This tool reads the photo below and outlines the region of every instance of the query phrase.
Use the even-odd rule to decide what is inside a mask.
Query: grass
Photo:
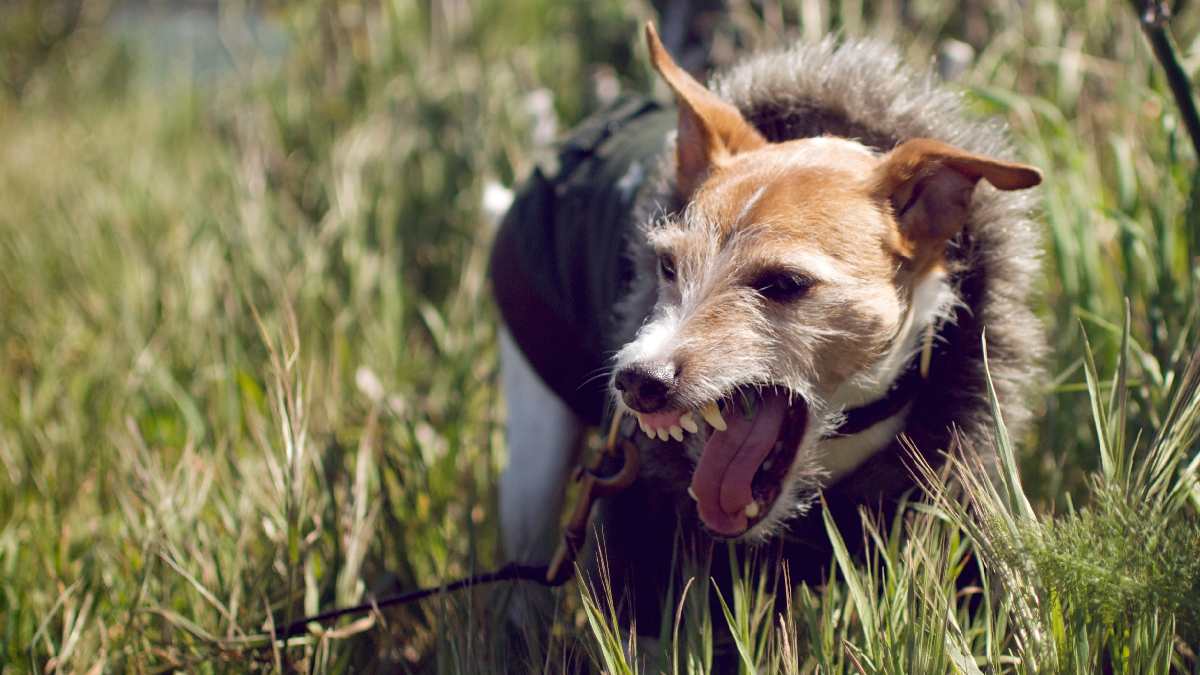
[[[1195,255],[1200,214],[1192,197],[1196,160],[1165,83],[1128,6],[1116,0],[999,2],[733,2],[717,20],[712,59],[726,61],[734,44],[755,48],[832,31],[891,39],[918,65],[952,38],[975,45],[975,58],[959,80],[975,110],[1007,119],[1024,156],[1045,170],[1046,269],[1039,306],[1055,348],[1040,421],[1033,434],[1001,442],[1007,477],[998,487],[973,481],[970,464],[950,463],[960,496],[938,476],[924,476],[937,497],[869,530],[872,544],[864,561],[835,556],[831,584],[793,587],[781,603],[750,566],[722,607],[709,608],[703,571],[679,581],[677,610],[660,640],[633,642],[615,623],[603,578],[558,591],[554,624],[517,629],[502,622],[510,589],[473,593],[343,623],[282,643],[270,632],[303,614],[498,566],[494,479],[504,460],[492,313],[483,279],[490,228],[480,206],[487,181],[511,184],[531,168],[536,134],[570,125],[596,105],[601,82],[642,90],[651,84],[636,35],[650,8],[611,1],[568,5],[540,1],[373,3],[369,15],[345,3],[295,3],[269,10],[265,20],[288,37],[282,55],[262,47],[241,3],[222,3],[218,24],[233,67],[216,76],[195,68],[156,74],[155,55],[105,29],[107,2],[58,0],[0,7],[0,481],[0,671],[312,670],[706,672],[718,659],[710,611],[724,612],[734,629],[734,667],[744,672],[1199,672],[1200,494],[1196,487]],[[1191,74],[1200,66],[1197,10],[1188,5],[1171,24]],[[535,113],[537,91],[553,92],[553,116]],[[955,582],[966,571],[981,579],[965,591]]]

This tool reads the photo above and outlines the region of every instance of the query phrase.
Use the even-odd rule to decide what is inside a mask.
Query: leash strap
[[[438,587],[423,588],[408,592],[389,596],[363,604],[331,610],[302,618],[293,622],[277,633],[277,639],[286,639],[306,632],[309,623],[326,623],[345,616],[367,613],[374,610],[415,602],[435,594],[451,593],[461,589],[503,581],[513,581],[520,580],[537,582],[547,586],[558,585],[547,582],[547,565],[525,565],[511,563],[495,571],[466,577]]]
[[[541,565],[510,563],[495,571],[473,575],[438,586],[419,589],[389,596],[358,605],[330,610],[294,621],[277,633],[277,639],[286,639],[306,632],[310,623],[324,624],[345,616],[361,614],[388,607],[416,602],[433,595],[451,593],[465,588],[505,581],[530,581],[549,587],[561,586],[573,576],[574,564],[585,542],[591,512],[596,499],[617,493],[632,484],[640,468],[638,448],[631,440],[617,438],[624,410],[618,409],[613,417],[603,450],[586,463],[576,469],[572,479],[581,484],[580,493],[559,545],[550,563]]]
[[[570,519],[564,529],[562,539],[547,569],[546,583],[553,586],[561,585],[572,576],[575,561],[586,540],[587,527],[593,505],[597,498],[612,495],[631,485],[637,476],[640,466],[637,446],[630,439],[618,439],[619,427],[625,411],[619,407],[613,417],[604,448],[590,463],[580,466],[573,477],[574,481],[581,483],[580,494]],[[610,465],[619,458],[619,468],[612,472],[604,471],[606,463]],[[617,455],[618,445],[621,453]]]
[[[296,620],[277,633],[278,638],[286,639],[304,633],[310,623],[326,623],[342,617],[419,601],[430,596],[454,592],[465,588],[505,581],[529,581],[549,587],[561,586],[573,576],[575,562],[585,543],[590,516],[596,499],[620,492],[635,481],[640,467],[639,450],[629,438],[619,438],[619,431],[625,410],[618,408],[612,419],[603,449],[577,468],[572,481],[580,483],[579,495],[555,553],[548,564],[540,565],[509,564],[495,571],[473,575],[441,585],[389,596],[351,607],[338,608]],[[915,389],[927,375],[927,357],[923,357],[919,366],[911,364],[884,397],[864,406],[847,411],[844,423],[826,438],[857,433],[896,413],[913,398]]]

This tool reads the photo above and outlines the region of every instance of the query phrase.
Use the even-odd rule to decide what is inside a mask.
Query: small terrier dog
[[[602,420],[606,399],[586,394],[592,369],[608,376],[608,407],[628,410],[622,433],[638,437],[644,465],[635,487],[603,504],[603,536],[614,588],[630,592],[629,610],[641,629],[654,633],[680,541],[697,551],[721,539],[786,558],[794,578],[819,581],[831,551],[814,500],[821,493],[849,543],[855,541],[861,507],[886,512],[912,484],[900,438],[905,438],[934,464],[947,449],[989,453],[992,434],[981,337],[987,328],[988,365],[1010,429],[1018,434],[1030,416],[1029,391],[1045,344],[1027,298],[1038,271],[1038,231],[1029,216],[1039,170],[1011,160],[1002,127],[966,120],[957,96],[941,88],[934,78],[905,70],[892,50],[870,42],[824,43],[759,55],[733,68],[707,88],[675,64],[648,23],[646,37],[653,66],[674,94],[675,111],[644,104],[567,141],[557,175],[537,174],[547,189],[523,191],[500,229],[492,261],[493,285],[505,324],[501,337],[502,380],[509,411],[509,462],[500,486],[503,536],[515,558],[544,558],[548,553],[566,473],[584,428]],[[616,164],[613,170],[581,169],[580,153]],[[620,160],[622,147],[649,157]],[[718,578],[725,563],[719,554],[710,561]],[[600,212],[611,213],[614,224],[596,224]],[[579,196],[590,180],[598,194]]]

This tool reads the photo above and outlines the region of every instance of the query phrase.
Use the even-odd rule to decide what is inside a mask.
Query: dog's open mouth
[[[767,515],[782,491],[784,480],[793,463],[807,423],[807,406],[800,396],[777,388],[742,387],[719,401],[709,403],[695,412],[675,411],[638,415],[639,424],[645,433],[663,440],[682,440],[684,432],[700,434],[705,442],[688,490],[697,504],[700,519],[706,527],[719,536],[734,538],[745,533]],[[706,423],[702,426],[697,420],[697,416]]]

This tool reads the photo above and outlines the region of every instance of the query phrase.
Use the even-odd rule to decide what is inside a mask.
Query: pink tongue
[[[728,427],[726,431],[713,433],[705,444],[691,484],[697,500],[701,520],[714,532],[724,535],[738,535],[747,528],[748,521],[742,510],[753,500],[751,489],[753,477],[776,441],[781,429],[787,402],[785,396],[770,394],[760,401],[753,418],[748,420],[740,411],[729,411],[724,414]]]

